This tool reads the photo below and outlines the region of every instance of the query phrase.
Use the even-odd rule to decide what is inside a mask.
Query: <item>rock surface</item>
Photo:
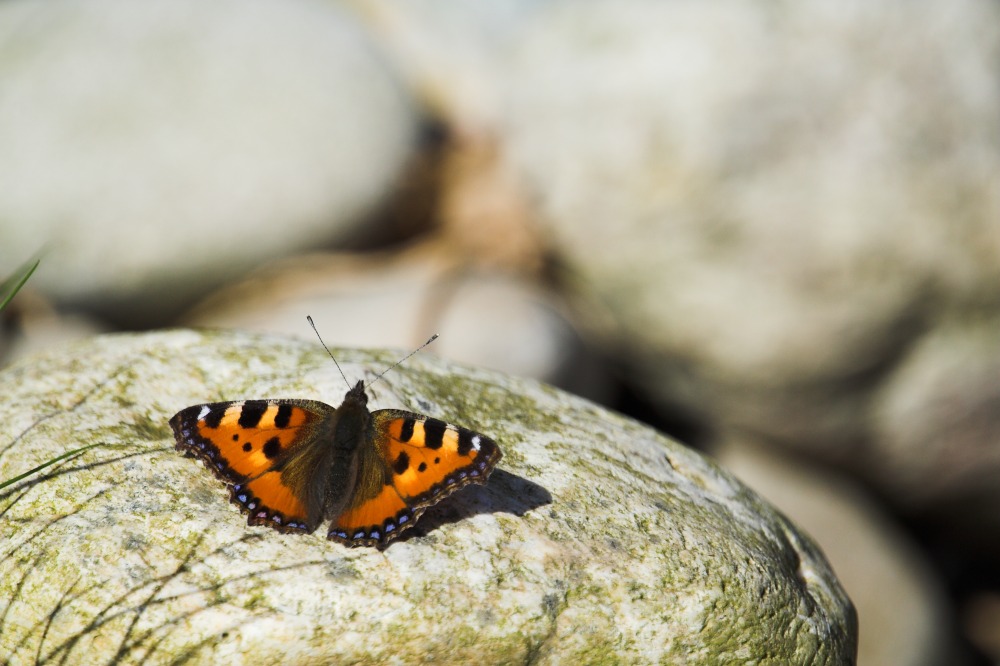
[[[248,8],[230,0],[207,4],[189,0],[160,3],[155,9],[120,0],[74,3],[25,1],[0,4],[0,118],[0,270],[18,265],[43,248],[48,251],[31,282],[66,305],[89,308],[134,326],[163,321],[188,298],[281,254],[349,238],[392,187],[415,147],[418,125],[414,102],[350,12],[332,2],[263,0]]]
[[[945,592],[930,565],[922,556],[918,547],[858,485],[819,467],[783,457],[781,452],[754,442],[739,441],[712,448],[712,454],[730,471],[775,506],[817,541],[856,607],[859,621],[858,666],[935,666],[941,664],[968,666],[953,634],[958,620],[950,611]]]
[[[374,407],[405,407],[467,425],[494,436],[505,456],[487,486],[466,489],[427,512],[408,537],[385,550],[347,549],[315,535],[282,535],[266,528],[248,528],[216,480],[199,464],[175,453],[166,420],[176,411],[197,402],[252,397],[307,397],[337,403],[346,389],[337,370],[316,344],[247,334],[174,331],[154,334],[105,336],[14,364],[0,375],[5,398],[0,408],[0,479],[7,480],[78,446],[97,446],[0,491],[0,651],[26,661],[37,659],[169,662],[183,658],[198,663],[249,662],[560,663],[612,661],[688,663],[849,664],[856,654],[856,620],[850,602],[814,543],[751,491],[708,460],[638,424],[544,385],[444,363],[427,356],[415,357],[370,389]],[[399,356],[396,352],[338,351],[347,376],[370,378]]]

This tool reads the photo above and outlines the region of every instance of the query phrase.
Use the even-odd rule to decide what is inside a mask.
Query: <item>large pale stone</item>
[[[388,194],[415,146],[418,123],[413,101],[353,17],[339,5],[310,0],[203,3],[191,0],[139,4],[120,0],[100,0],[84,3],[19,0],[0,4],[0,246],[0,274],[45,248],[42,265],[31,282],[65,304],[89,308],[137,325],[163,321],[196,294],[284,252],[338,241],[357,233],[367,214]]]
[[[762,439],[850,468],[913,517],[934,514],[941,523],[942,545],[992,562],[1000,552],[998,418],[996,322],[1000,316],[1000,4],[989,0],[841,3],[810,0],[793,3],[601,1],[543,3],[511,51],[502,139],[509,155],[538,201],[540,219],[565,270],[564,283],[643,393],[667,410],[679,405],[724,431]]]
[[[429,356],[415,357],[370,389],[375,407],[406,407],[474,427],[496,438],[506,455],[488,485],[464,490],[428,512],[407,538],[383,551],[345,548],[318,535],[282,535],[267,528],[250,528],[203,465],[175,453],[166,419],[180,408],[204,400],[296,396],[337,402],[346,389],[338,371],[317,345],[249,334],[176,332],[107,336],[19,362],[0,374],[5,399],[0,406],[0,479],[9,479],[78,446],[97,445],[82,454],[0,490],[0,648],[16,660],[56,659],[97,661],[299,663],[521,663],[665,662],[669,663],[848,664],[854,660],[856,632],[853,608],[814,543],[751,491],[705,458],[630,420],[540,384],[444,363]],[[396,352],[337,351],[348,378],[371,377],[399,356]]]
[[[626,3],[551,3],[535,20],[513,53],[505,130],[509,153],[539,200],[544,224],[572,277],[567,281],[607,316],[600,319],[617,350],[625,350],[649,392],[671,402],[685,400],[734,425],[784,438],[821,444],[859,435],[863,413],[858,391],[916,335],[936,293],[960,298],[994,284],[1000,273],[1000,138],[994,126],[1000,103],[994,56],[1000,46],[996,3],[968,0],[946,4],[923,2],[923,13],[897,0],[846,6],[811,1],[774,9],[747,3],[661,3],[638,0]]]

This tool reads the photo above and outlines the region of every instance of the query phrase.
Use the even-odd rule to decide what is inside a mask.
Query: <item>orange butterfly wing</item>
[[[425,509],[469,483],[484,483],[503,454],[496,443],[485,435],[429,417],[405,411],[388,409],[372,412],[367,447],[359,453],[358,485],[352,501],[333,521],[328,537],[350,546],[366,545],[383,547],[414,523]]]
[[[332,407],[318,401],[277,399],[214,403],[187,407],[169,420],[176,438],[176,449],[199,458],[221,479],[231,486],[231,501],[249,515],[249,525],[267,525],[284,532],[312,532],[319,521],[313,516],[311,521],[306,501],[283,481],[281,470],[285,462],[315,441],[319,427],[334,411]]]

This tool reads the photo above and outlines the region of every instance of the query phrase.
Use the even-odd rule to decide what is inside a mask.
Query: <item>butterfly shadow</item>
[[[457,522],[479,514],[494,513],[508,513],[517,516],[523,516],[533,510],[551,503],[552,497],[548,490],[533,481],[501,469],[495,469],[486,485],[472,484],[461,489],[448,499],[428,508],[412,528],[396,540],[402,542],[417,537],[425,536],[444,525]]]

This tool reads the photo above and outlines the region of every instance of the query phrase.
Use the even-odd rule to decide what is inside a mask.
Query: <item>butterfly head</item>
[[[354,387],[349,390],[345,396],[345,402],[359,402],[364,405],[366,405],[368,401],[368,397],[365,388],[364,381],[359,380]]]

